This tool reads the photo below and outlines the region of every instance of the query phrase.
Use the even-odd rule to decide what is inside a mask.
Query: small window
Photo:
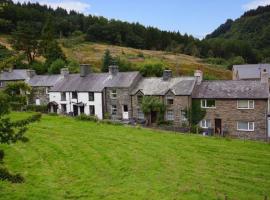
[[[67,93],[63,92],[61,94],[61,101],[66,101],[66,94]]]
[[[72,92],[72,99],[77,99],[78,97],[77,92]]]
[[[141,109],[138,109],[138,119],[144,119],[144,117],[145,119],[144,114]]]
[[[187,121],[188,119],[187,118],[187,114],[185,110],[181,110],[181,120],[183,121]]]
[[[143,96],[142,95],[138,95],[137,98],[137,100],[138,104],[142,104],[143,98]]]
[[[117,115],[117,106],[116,105],[112,105],[111,108],[111,115],[114,115],[112,116]]]
[[[215,100],[201,100],[201,108],[215,108],[216,107],[215,102]]]
[[[123,105],[123,112],[128,112],[128,105]]]
[[[0,87],[4,87],[4,82],[2,81],[0,81]]]
[[[94,92],[90,92],[88,93],[89,101],[94,101]]]
[[[46,87],[45,90],[45,94],[49,94],[49,87]]]
[[[117,97],[117,91],[115,89],[111,91],[111,97],[112,99],[116,99]]]
[[[239,100],[238,99],[237,104],[238,109],[254,109],[254,100]]]
[[[173,105],[174,103],[174,99],[172,97],[168,97],[170,98],[167,98],[167,105]]]
[[[90,111],[90,115],[94,116],[95,114],[95,106],[94,105],[90,105],[89,107]]]
[[[201,128],[211,128],[211,121],[207,119],[203,119],[200,123]]]
[[[168,110],[166,114],[166,119],[169,121],[173,121],[174,119],[174,114],[173,110]]]
[[[36,105],[41,105],[40,100],[39,98],[36,98]]]
[[[237,130],[240,131],[254,131],[254,122],[237,122]]]

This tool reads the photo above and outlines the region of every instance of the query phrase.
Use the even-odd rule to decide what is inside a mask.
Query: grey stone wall
[[[48,88],[49,91],[49,88],[48,87],[32,87],[32,91],[29,99],[29,103],[32,104],[36,104],[36,99],[39,98],[40,100],[40,104],[43,105],[47,105],[49,102],[49,94],[46,94],[46,88]]]
[[[255,100],[254,102],[255,106],[254,109],[246,110],[241,109],[237,109],[237,100],[216,100],[216,108],[212,108],[206,109],[206,114],[205,119],[211,120],[211,127],[215,129],[215,119],[222,119],[222,131],[227,130],[227,134],[230,136],[235,137],[251,139],[265,139],[267,136],[267,100]],[[240,131],[237,130],[237,121],[255,122],[255,128],[254,132]]]

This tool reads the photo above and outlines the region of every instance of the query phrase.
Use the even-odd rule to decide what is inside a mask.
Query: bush
[[[52,63],[49,68],[48,71],[50,74],[58,74],[60,73],[60,69],[65,67],[65,61],[61,59],[58,59],[53,62]]]
[[[4,151],[2,150],[0,150],[0,162],[2,162],[4,157]]]
[[[10,102],[10,106],[12,111],[22,111],[23,109],[24,103],[16,102]]]
[[[149,63],[151,64],[145,64],[141,67],[140,71],[143,76],[145,77],[149,77],[153,76],[160,77],[163,75],[163,70],[164,72],[165,66],[161,63],[153,63],[155,64]]]
[[[103,124],[107,124],[120,126],[124,125],[122,123],[118,121],[114,121],[106,119],[104,120],[99,121]]]
[[[35,112],[48,113],[48,109],[47,105],[27,105],[26,107],[26,111],[31,111]]]
[[[13,183],[20,183],[24,182],[24,178],[18,174],[12,175],[8,170],[4,168],[0,168],[0,180],[5,180],[9,181]]]
[[[76,119],[84,121],[91,121],[95,122],[99,121],[97,117],[95,116],[91,116],[84,114],[82,114],[78,116],[77,115]]]
[[[36,71],[37,74],[45,74],[47,71],[47,66],[40,62],[34,61],[33,63],[32,61],[30,68]]]

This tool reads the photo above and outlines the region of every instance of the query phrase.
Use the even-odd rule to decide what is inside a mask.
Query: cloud
[[[85,3],[80,1],[70,0],[62,0],[58,1],[46,0],[14,0],[15,3],[20,2],[20,3],[29,2],[33,3],[37,2],[42,5],[47,5],[54,9],[55,9],[58,7],[60,7],[66,9],[67,11],[74,10],[83,13],[87,14],[88,9],[91,7],[90,4]]]
[[[246,4],[245,4],[242,6],[244,10],[249,10],[258,8],[259,6],[263,6],[270,5],[270,0],[254,0],[250,2]]]

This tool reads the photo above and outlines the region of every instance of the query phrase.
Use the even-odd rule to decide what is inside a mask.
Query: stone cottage
[[[130,119],[131,106],[129,92],[132,87],[140,78],[139,72],[119,72],[117,66],[109,66],[109,73],[92,73],[89,65],[81,65],[80,74],[69,74],[61,81],[54,86],[49,92],[51,111],[61,113],[69,113],[76,116],[81,114],[94,115],[101,119],[103,119],[106,114],[113,119]]]
[[[261,72],[265,71],[268,72],[269,79],[270,77],[270,64],[245,64],[243,65],[234,65],[232,70],[233,74],[233,80],[259,80],[261,76]]]
[[[166,105],[166,109],[165,113],[164,120],[172,122],[175,127],[180,127],[184,124],[188,123],[186,117],[186,109],[190,107],[191,103],[191,95],[196,81],[196,77],[172,77],[172,70],[165,70],[162,77],[143,78],[136,86],[133,90],[131,94],[132,98],[132,103],[133,117],[137,120],[144,120],[145,118],[144,114],[141,107],[142,100],[144,96],[152,96],[158,98]],[[156,124],[157,120],[157,113],[152,111],[150,115],[151,115],[151,122]]]
[[[32,70],[24,69],[7,69],[9,70],[5,70],[0,73],[0,90],[4,88],[9,83],[19,81],[24,81],[28,80],[34,75]]]
[[[264,71],[261,75],[261,80],[249,80],[207,81],[197,82],[192,95],[192,98],[200,101],[201,108],[206,110],[206,115],[200,123],[201,128],[205,129],[206,132],[212,132],[219,135],[253,139],[265,139],[269,136],[267,132],[268,100],[269,95],[268,80],[268,73]]]

